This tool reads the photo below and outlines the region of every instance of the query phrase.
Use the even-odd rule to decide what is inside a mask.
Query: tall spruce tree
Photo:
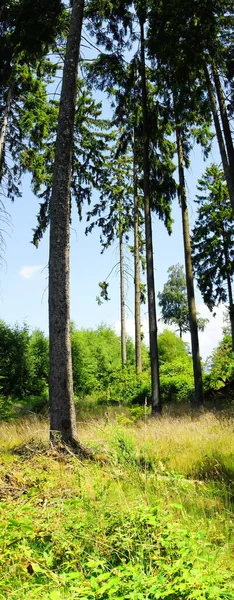
[[[141,374],[142,368],[142,360],[141,337],[141,263],[141,251],[140,253],[142,243],[140,235],[140,203],[138,189],[137,162],[137,150],[136,129],[134,126],[133,137],[133,182],[134,204],[134,305],[135,311],[134,315],[135,317],[135,350],[136,372]]]
[[[192,237],[193,257],[193,262],[199,288],[202,294],[205,303],[212,312],[219,302],[228,302],[232,339],[232,348],[234,352],[234,308],[232,286],[232,280],[234,272],[234,221],[232,211],[229,200],[228,188],[225,182],[224,173],[214,164],[207,168],[203,177],[199,180],[198,185],[199,194],[197,196],[198,211]]]
[[[55,442],[58,436],[66,443],[77,446],[78,440],[73,392],[72,366],[70,332],[70,292],[69,288],[70,274],[69,258],[70,250],[70,202],[73,140],[78,66],[84,5],[84,0],[73,0],[71,16],[64,63],[56,140],[51,199],[50,204],[50,241],[49,264],[49,324],[50,346],[50,367],[49,384],[50,406],[50,427],[51,439]]]
[[[132,15],[138,27],[138,37],[140,41],[140,50],[137,57],[133,58],[129,70],[124,65],[123,49],[121,45],[122,39],[116,28],[113,37],[117,44],[118,53],[112,52],[108,56],[102,55],[95,64],[93,68],[99,67],[94,74],[93,80],[103,89],[107,89],[111,95],[114,90],[114,101],[116,108],[115,114],[122,119],[124,113],[128,120],[131,114],[131,136],[134,127],[133,123],[135,112],[135,79],[128,93],[130,79],[129,75],[136,72],[136,61],[138,66],[138,81],[139,99],[141,110],[140,123],[140,135],[143,153],[141,164],[144,200],[146,250],[146,267],[148,287],[148,298],[150,341],[151,371],[152,389],[152,413],[161,412],[161,405],[159,387],[159,376],[157,342],[157,329],[154,280],[151,214],[151,210],[155,210],[165,221],[170,230],[170,201],[175,192],[175,184],[172,176],[173,170],[171,159],[173,152],[164,138],[162,145],[165,151],[167,145],[168,159],[160,162],[160,141],[157,136],[159,130],[157,123],[159,116],[156,110],[149,111],[150,99],[149,90],[146,81],[145,46],[144,29],[147,12],[141,3],[135,3]],[[114,14],[108,5],[101,18],[92,29],[98,40],[103,40],[108,51],[111,47],[108,35],[112,31]],[[104,15],[109,26],[105,29]],[[130,44],[135,36],[130,37]],[[151,98],[155,97],[154,91]]]
[[[150,185],[149,139],[149,126],[150,128],[148,109],[148,98],[146,82],[145,45],[145,32],[144,32],[146,16],[144,6],[138,7],[138,14],[140,29],[140,69],[141,81],[142,103],[142,123],[143,145],[143,178],[144,200],[145,233],[146,253],[147,292],[148,304],[149,332],[151,368],[151,374],[152,414],[160,413],[162,408],[160,392],[159,371],[159,361],[157,339],[157,328],[156,305],[153,250],[151,210]]]
[[[190,324],[191,341],[193,362],[194,380],[195,393],[194,402],[197,404],[203,404],[203,389],[201,365],[198,334],[197,318],[195,298],[192,259],[188,209],[184,169],[185,161],[184,156],[183,141],[181,130],[177,125],[176,127],[177,146],[178,158],[179,180],[178,196],[181,206],[183,234],[184,247],[185,265],[187,289],[188,304]]]
[[[233,3],[229,0],[222,2],[218,0],[198,0],[195,4],[192,0],[175,2],[170,0],[166,3],[162,0],[158,3],[151,2],[149,42],[152,54],[157,57],[157,62],[166,69],[172,67],[176,73],[177,89],[181,89],[187,82],[188,88],[188,98],[195,94],[195,88],[199,86],[203,94],[207,96],[214,124],[226,179],[231,203],[234,209],[234,172],[233,168],[234,160],[234,152],[230,125],[225,100],[225,93],[232,94],[232,70],[230,66],[232,62],[232,34],[234,22]]]
[[[105,162],[106,146],[106,139],[110,139],[107,131],[108,123],[100,117],[102,111],[101,104],[94,101],[84,83],[76,78],[75,93],[75,107],[71,141],[72,139],[71,161],[69,175],[69,204],[69,216],[66,225],[68,229],[67,236],[67,244],[69,240],[69,236],[71,212],[71,201],[76,201],[80,219],[84,201],[90,203],[93,185],[97,187],[102,167]],[[28,147],[22,151],[21,158],[22,168],[32,173],[32,179],[33,191],[41,200],[37,226],[34,231],[33,240],[36,247],[51,221],[51,190],[54,173],[54,163],[56,159],[56,127],[58,120],[58,103],[53,100],[49,102],[45,96],[40,107],[38,114],[30,113],[30,118],[25,120],[24,129],[28,143]],[[66,396],[62,386],[67,384],[67,372],[70,368],[68,355],[64,354],[59,357],[60,362],[64,361],[63,380],[57,380],[57,385],[60,390],[60,402],[64,402],[62,411],[60,405],[56,405],[57,413],[53,417],[53,402],[51,408],[52,440],[56,439],[56,430],[65,442],[75,444],[76,442],[72,435],[75,420],[75,416],[72,404],[68,404],[68,398],[71,388],[66,388]],[[69,333],[65,339],[60,340],[61,347],[63,343],[68,343],[70,333],[68,316],[69,312],[68,299],[68,251],[66,251],[66,280],[60,294],[60,299],[56,298],[56,302],[64,307],[63,318],[63,324],[68,318],[68,325]],[[64,430],[63,421],[64,417],[69,428]],[[62,190],[60,190],[59,202],[62,202]],[[54,377],[56,377],[56,364],[54,364]],[[64,275],[62,263],[60,276]],[[55,326],[60,327],[58,318]],[[66,291],[66,302],[64,305],[64,295]],[[53,353],[50,360],[55,360]],[[61,222],[61,230],[65,224]],[[59,237],[56,237],[58,243]]]
[[[182,216],[185,262],[188,302],[190,318],[190,326],[194,373],[195,395],[195,403],[201,403],[203,398],[201,364],[199,350],[198,330],[197,326],[190,238],[188,208],[187,203],[185,179],[185,169],[189,164],[189,153],[195,140],[203,146],[206,156],[209,150],[211,135],[209,128],[210,124],[210,109],[208,100],[204,92],[204,83],[198,75],[198,71],[191,55],[191,66],[189,74],[186,69],[186,59],[189,64],[191,50],[185,29],[185,23],[181,19],[183,12],[181,2],[177,6],[162,2],[156,5],[151,5],[149,20],[149,42],[150,55],[153,61],[156,76],[161,88],[161,92],[168,110],[174,115],[174,126],[177,145],[179,176],[179,186],[178,190]],[[178,31],[175,27],[175,22],[178,23]],[[172,9],[169,15],[169,5]],[[191,24],[189,19],[189,29]],[[202,68],[200,64],[200,72]]]

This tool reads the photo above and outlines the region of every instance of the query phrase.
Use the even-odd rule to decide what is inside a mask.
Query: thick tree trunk
[[[203,404],[203,389],[201,365],[198,334],[196,310],[194,288],[193,273],[191,249],[191,244],[189,226],[189,217],[188,212],[186,192],[184,170],[184,158],[183,151],[180,128],[176,126],[177,147],[179,171],[179,194],[181,205],[184,247],[186,278],[190,326],[191,340],[194,378],[195,395],[194,402],[198,405]]]
[[[212,84],[207,66],[204,61],[204,72],[207,85],[208,92],[210,100],[214,123],[218,142],[222,163],[225,176],[228,188],[231,204],[234,213],[234,187],[233,183],[225,146],[222,132],[221,127],[219,121],[219,117],[216,102],[215,96]]]
[[[134,146],[133,150],[134,158],[133,172],[134,184],[134,280],[135,290],[134,288],[135,296],[135,346],[136,366],[136,370],[139,374],[142,370],[142,363],[141,340],[141,312],[140,289],[140,266],[139,243],[139,212],[138,199],[137,180],[137,176],[135,154],[136,149],[135,146],[135,133],[134,136]]]
[[[160,394],[159,379],[159,364],[158,357],[157,334],[156,303],[154,277],[153,244],[152,239],[152,225],[151,218],[150,195],[149,174],[150,176],[149,153],[149,131],[146,82],[145,67],[145,50],[144,27],[144,19],[140,17],[141,47],[141,75],[142,97],[143,129],[143,161],[144,183],[144,203],[145,225],[146,255],[147,284],[148,302],[149,324],[150,357],[151,365],[152,410],[152,414],[160,413],[162,409]]]
[[[4,112],[3,119],[1,124],[0,137],[0,180],[1,182],[3,172],[4,160],[4,154],[5,150],[6,138],[8,122],[9,115],[11,107],[12,99],[12,86],[10,86],[7,94],[5,111]]]
[[[50,213],[50,244],[49,267],[49,323],[50,345],[50,367],[49,386],[50,408],[50,426],[51,438],[55,443],[58,438],[69,444],[76,445],[78,440],[77,436],[76,419],[73,395],[73,385],[71,351],[70,330],[70,215],[71,202],[70,193],[73,135],[76,96],[78,63],[83,15],[84,0],[73,0],[73,4],[64,65],[55,154],[54,169]]]
[[[229,164],[231,177],[232,177],[232,184],[234,190],[234,150],[229,120],[228,119],[225,101],[224,95],[216,65],[212,61],[212,72],[214,80],[219,105],[221,120],[222,120],[223,130],[226,146]]]
[[[124,244],[123,240],[122,227],[120,223],[119,241],[120,257],[120,294],[121,316],[121,352],[122,366],[124,367],[126,363],[127,358],[126,349],[126,331],[125,308],[125,293],[124,270]]]

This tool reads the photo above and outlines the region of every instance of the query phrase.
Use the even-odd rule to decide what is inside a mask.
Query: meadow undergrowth
[[[227,415],[221,418],[211,413],[134,421],[129,414],[119,412],[115,417],[107,412],[104,418],[79,423],[80,442],[93,450],[96,460],[81,460],[77,457],[64,455],[48,446],[48,421],[37,417],[0,425],[1,450],[0,503],[0,538],[2,551],[0,557],[0,598],[39,600],[84,599],[109,600],[165,600],[219,599],[234,600],[233,535],[234,463],[233,419]]]

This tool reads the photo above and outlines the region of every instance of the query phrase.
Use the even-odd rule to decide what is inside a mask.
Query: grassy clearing
[[[80,461],[77,457],[61,455],[48,447],[48,424],[46,420],[35,417],[19,422],[4,423],[0,426],[1,450],[0,508],[1,512],[0,534],[3,551],[0,558],[0,598],[39,600],[95,599],[100,600],[118,599],[145,600],[234,599],[233,538],[234,458],[233,419],[227,414],[220,418],[208,412],[200,415],[166,416],[159,419],[133,422],[127,413],[112,414],[109,410],[102,419],[80,423],[80,441],[94,450],[95,460]]]

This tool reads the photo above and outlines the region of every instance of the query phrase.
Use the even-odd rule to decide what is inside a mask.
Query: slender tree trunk
[[[232,180],[233,190],[234,188],[234,150],[229,120],[227,114],[226,106],[223,91],[220,80],[217,68],[214,62],[212,62],[212,72],[214,80],[219,105],[221,120],[222,120],[223,130],[226,146],[228,158]]]
[[[8,122],[9,115],[11,107],[12,99],[12,86],[10,85],[7,95],[6,101],[6,105],[0,131],[0,182],[2,177],[3,172],[4,160],[4,154],[5,150],[6,138]]]
[[[216,102],[215,96],[212,84],[207,66],[204,61],[204,72],[207,85],[208,92],[210,100],[214,123],[218,142],[222,163],[225,176],[228,188],[231,204],[234,213],[234,187],[231,174],[230,167],[229,165],[222,132],[221,127],[219,121],[219,117]]]
[[[134,163],[133,167],[134,189],[134,263],[135,305],[135,346],[136,366],[136,370],[139,374],[142,370],[142,363],[141,340],[141,313],[140,290],[140,266],[139,243],[139,213],[138,198],[137,181],[136,160],[135,135],[134,131],[134,142],[133,153]]]
[[[232,346],[232,350],[234,353],[234,305],[233,301],[232,284],[231,279],[229,274],[227,274],[227,284],[228,288],[229,308],[229,315],[231,327]]]
[[[70,328],[70,214],[71,203],[70,192],[73,136],[78,65],[83,16],[84,0],[73,0],[73,4],[64,65],[55,153],[54,169],[50,213],[50,244],[49,267],[49,323],[50,345],[50,367],[49,386],[50,408],[50,423],[51,439],[55,442],[58,437],[68,444],[77,445],[78,440],[77,436],[76,419],[73,395],[73,385],[71,351]]]
[[[122,227],[120,222],[119,234],[119,238],[120,260],[120,294],[121,316],[121,350],[122,366],[125,367],[127,357],[126,352],[126,332],[125,309],[125,293],[124,270],[124,244],[123,240]],[[121,220],[121,213],[120,218]]]
[[[150,191],[149,178],[150,174],[149,155],[149,131],[146,82],[145,67],[145,50],[144,27],[144,18],[140,17],[141,47],[141,75],[142,97],[143,127],[143,161],[144,183],[144,203],[145,225],[146,253],[147,286],[148,300],[149,326],[150,355],[151,367],[152,406],[152,414],[160,413],[162,409],[160,394],[159,379],[159,362],[158,357],[157,334],[156,303],[154,277],[153,244],[152,239],[152,229],[150,199]]]
[[[186,192],[184,170],[184,159],[180,128],[176,127],[177,146],[179,170],[179,195],[181,204],[183,232],[184,247],[185,263],[188,303],[190,326],[192,353],[195,393],[195,397],[194,402],[198,405],[203,404],[203,389],[201,365],[198,334],[194,288],[191,248],[191,244],[189,228],[189,217],[188,212]]]
[[[234,305],[233,300],[232,285],[232,281],[229,273],[228,266],[229,260],[228,256],[228,252],[225,233],[224,226],[223,229],[223,246],[225,261],[225,266],[227,281],[228,294],[229,308],[229,315],[231,328],[232,346],[232,350],[234,353]]]

